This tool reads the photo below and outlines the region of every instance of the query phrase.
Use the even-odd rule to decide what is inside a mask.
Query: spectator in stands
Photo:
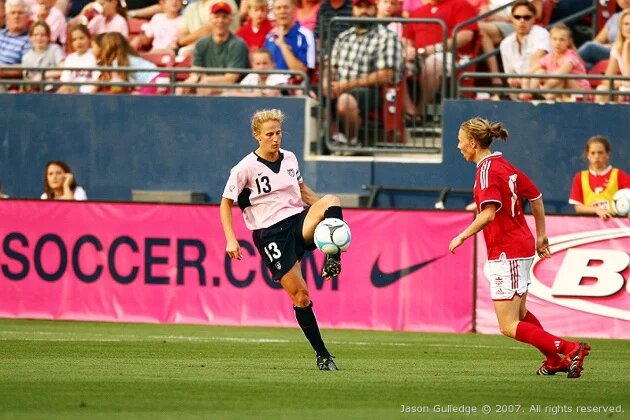
[[[323,0],[296,0],[296,19],[300,24],[301,26],[306,28],[312,32],[315,30],[317,20],[317,16]]]
[[[588,215],[596,215],[604,221],[614,216],[611,204],[613,196],[619,189],[630,188],[630,175],[618,168],[614,168],[609,164],[609,160],[611,148],[610,143],[604,136],[596,135],[587,140],[584,155],[588,162],[588,168],[576,174],[573,180],[570,194],[569,203],[574,205],[577,214]]]
[[[329,71],[324,71],[323,94],[332,100],[336,99],[337,122],[333,130],[333,140],[344,145],[359,146],[358,131],[364,118],[368,116],[369,111],[379,111],[382,102],[380,89],[390,83],[396,83],[400,80],[403,64],[403,48],[400,38],[381,24],[369,24],[365,22],[359,22],[354,26],[340,34],[336,40],[331,53],[330,60],[332,80],[326,80]],[[353,0],[353,16],[359,18],[376,17],[376,0]]]
[[[538,65],[534,65],[532,71],[536,74],[559,75],[566,75],[570,74],[581,75],[586,75],[586,70],[584,64],[577,53],[573,41],[572,32],[570,28],[563,23],[555,24],[550,32],[552,51],[544,56],[540,59]],[[540,88],[544,90],[557,89],[590,90],[590,83],[585,79],[560,79],[550,78],[548,79],[532,79],[530,85],[532,89]],[[561,99],[568,101],[572,95],[568,94],[543,93],[543,97],[548,100]]]
[[[274,4],[273,9],[275,17],[275,28],[270,31],[266,38],[264,46],[271,51],[277,69],[286,70],[304,71],[305,72],[315,68],[316,48],[313,33],[309,30],[303,27],[295,19],[295,5],[294,0],[274,0]]]
[[[263,85],[270,86],[285,85],[289,84],[290,75],[286,74],[261,73],[251,72],[240,82],[240,86],[248,86]],[[265,48],[261,48],[251,53],[251,59],[252,69],[256,71],[263,70],[273,70],[275,67],[272,57],[271,52]],[[244,88],[232,92],[231,90],[226,92],[227,95],[246,96],[282,96],[282,89],[275,89],[271,88],[265,89]]]
[[[136,51],[132,48],[126,38],[118,32],[110,32],[103,35],[97,60],[100,66],[107,67],[128,67],[138,69],[156,69],[155,64],[140,57]],[[121,81],[141,84],[152,83],[152,86],[139,86],[135,88],[123,88],[122,91],[130,91],[134,94],[157,94],[159,86],[155,85],[160,74],[158,71],[138,71],[134,72],[104,72],[101,76],[101,80],[108,81]]]
[[[24,55],[31,47],[28,32],[29,6],[25,0],[6,0],[5,8],[6,16],[6,28],[0,30],[0,66],[15,65],[20,64]],[[20,78],[22,74],[21,70],[18,69],[14,70],[0,70],[0,78]],[[0,93],[6,90],[5,86],[0,85]]]
[[[420,79],[421,86],[420,97],[416,104],[415,118],[421,117],[424,112],[425,105],[433,100],[440,86],[442,72],[445,67],[448,76],[451,74],[452,54],[462,53],[472,46],[478,27],[476,23],[467,26],[457,33],[456,45],[452,45],[452,31],[457,24],[473,18],[477,15],[473,6],[466,0],[427,0],[422,6],[411,13],[409,18],[430,18],[444,21],[447,31],[447,37],[446,54],[443,53],[443,34],[439,26],[435,24],[419,23],[406,24],[404,31],[405,55],[408,62],[415,62],[419,57],[423,64]]]
[[[401,4],[400,0],[377,0],[377,13],[376,17],[385,19],[395,17],[399,17],[401,12]],[[387,28],[395,33],[402,38],[403,31],[403,27],[402,23],[398,22],[392,22],[387,25]]]
[[[45,21],[37,21],[31,27],[29,31],[29,37],[33,48],[24,55],[22,63],[25,67],[38,67],[42,68],[49,67],[59,67],[63,64],[64,58],[63,52],[58,44],[51,43],[51,29]],[[26,80],[38,81],[42,80],[42,72],[38,71],[29,71],[25,70],[22,77]],[[58,70],[45,71],[44,79],[58,79],[62,72]],[[25,85],[26,91],[35,91],[39,90],[39,85]],[[53,90],[53,85],[46,86],[45,90]]]
[[[55,6],[55,0],[36,0],[36,2],[32,4],[31,11],[31,20],[34,22],[41,20],[46,22],[50,29],[50,41],[65,46],[67,33],[67,26],[65,14]]]
[[[66,58],[64,62],[64,67],[60,79],[63,82],[85,82],[97,80],[99,76],[99,72],[90,69],[98,66],[96,58],[90,48],[91,44],[91,36],[89,31],[85,25],[79,24],[71,28],[69,35],[70,36],[71,52]],[[82,84],[80,85],[63,85],[58,89],[58,93],[93,93],[97,91],[96,85]]]
[[[44,184],[44,191],[40,198],[50,200],[75,200],[80,201],[87,200],[87,195],[84,189],[78,185],[76,180],[69,166],[63,161],[55,160],[47,163],[45,168],[43,186]]]
[[[199,40],[195,46],[192,64],[192,68],[234,68],[245,69],[250,68],[248,47],[243,40],[233,34],[229,29],[232,19],[232,8],[227,2],[218,2],[211,9],[212,14],[211,21],[212,34]],[[185,81],[185,83],[214,83],[231,84],[239,81],[240,73],[206,74],[200,72],[193,72]],[[197,88],[197,95],[212,95],[221,94],[222,88]],[[191,93],[191,88],[177,88],[177,94]]]
[[[329,27],[329,22],[335,17],[352,17],[352,0],[323,0],[317,15],[317,21],[315,26],[314,35],[318,45],[318,49],[324,49],[326,56],[332,47],[339,34],[351,27],[350,22],[337,22]]]
[[[506,7],[498,12],[489,16],[483,20],[479,22],[479,28],[481,39],[482,52],[485,54],[493,51],[505,37],[513,33],[515,29],[512,23],[512,18],[510,14],[510,7]],[[511,2],[514,0],[489,0],[486,5],[481,7],[480,14],[486,13],[487,11],[494,10]],[[493,55],[487,59],[488,72],[499,73],[499,67],[497,58]],[[536,7],[536,22],[542,18],[543,10],[543,0],[530,0],[532,4]],[[499,78],[493,78],[491,83],[495,86],[503,86],[503,81]]]
[[[517,0],[511,8],[512,22],[515,28],[515,32],[506,37],[500,44],[500,48],[504,72],[510,74],[531,74],[541,58],[551,50],[549,32],[544,28],[535,24],[534,20],[537,12],[535,6],[527,0]],[[512,77],[508,79],[508,87],[528,89],[532,79]],[[512,99],[521,99],[526,100],[531,98],[531,94],[523,93],[519,95],[511,94]]]
[[[621,11],[612,15],[606,22],[604,26],[592,41],[588,41],[581,45],[577,52],[584,61],[589,71],[598,62],[609,58],[611,45],[613,44],[618,35],[618,24]],[[623,10],[630,8],[630,0],[617,0],[618,7]]]
[[[611,76],[619,74],[630,78],[630,9],[625,9],[620,15],[618,27],[618,34],[617,38],[612,46],[610,53],[610,57],[605,74]],[[630,92],[630,81],[615,81],[611,87],[611,80],[604,80],[597,88],[598,91],[606,91],[612,88],[626,92]],[[608,100],[608,95],[597,95],[596,101],[601,103]],[[620,98],[625,101],[630,98],[628,95]]]
[[[268,9],[267,0],[248,0],[248,20],[237,30],[236,35],[243,39],[252,52],[264,46],[265,38],[272,28],[272,24],[268,17]]]
[[[125,0],[98,0],[86,5],[78,16],[71,20],[71,24],[81,23],[87,26],[91,35],[109,32],[121,32],[125,37],[129,36],[126,7],[121,3]]]
[[[194,45],[198,40],[212,33],[211,10],[213,6],[219,3],[227,3],[232,11],[231,16],[230,31],[235,32],[240,26],[238,7],[234,0],[199,0],[197,1],[188,3],[183,12],[184,18],[184,25],[178,40],[178,45],[180,48],[179,55],[191,55],[193,51]]]
[[[183,5],[182,0],[161,0],[160,3],[162,5],[164,12],[155,14],[147,24],[143,25],[143,32],[131,40],[130,45],[137,51],[142,51],[149,47],[151,52],[169,52],[174,53],[178,48],[177,41],[184,23],[184,18],[180,14]]]

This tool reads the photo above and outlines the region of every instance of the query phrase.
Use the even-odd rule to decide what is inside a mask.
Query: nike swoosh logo
[[[371,273],[371,282],[375,287],[380,288],[388,286],[394,283],[404,277],[444,257],[447,254],[415,264],[409,267],[387,273],[382,271],[379,266],[380,255],[377,259],[372,268]]]

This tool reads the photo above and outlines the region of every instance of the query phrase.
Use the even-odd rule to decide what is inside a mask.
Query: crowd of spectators
[[[78,86],[80,82],[121,80],[146,84],[156,82],[160,72],[107,74],[89,69],[111,65],[149,68],[162,63],[142,58],[145,53],[161,53],[190,64],[193,71],[181,80],[190,86],[176,89],[180,94],[214,95],[225,93],[223,88],[189,87],[195,84],[238,84],[252,67],[253,53],[258,52],[259,69],[305,72],[312,81],[320,80],[332,56],[339,57],[339,49],[357,54],[352,71],[340,72],[339,63],[333,63],[333,78],[326,78],[326,83],[333,83],[315,94],[331,94],[335,100],[340,94],[338,86],[371,73],[373,69],[388,70],[387,77],[349,84],[373,89],[402,82],[406,88],[404,111],[408,119],[422,119],[425,108],[438,95],[442,76],[452,77],[451,63],[500,48],[500,61],[492,55],[485,64],[488,72],[526,75],[505,80],[510,88],[525,89],[523,93],[509,95],[514,100],[546,99],[570,100],[575,96],[547,94],[545,90],[560,88],[589,90],[591,83],[578,78],[603,61],[609,60],[605,73],[629,75],[628,43],[621,17],[630,6],[630,0],[617,0],[617,10],[593,39],[576,48],[571,27],[557,27],[551,35],[545,26],[545,3],[553,2],[559,10],[568,5],[558,0],[469,0],[242,0],[199,0],[186,2],[180,0],[0,0],[0,66],[22,65],[26,67],[67,67],[66,71],[22,71],[18,68],[0,70],[0,78],[22,78],[37,82],[42,76],[67,82],[60,87],[52,83],[43,89],[62,93],[116,91],[94,85]],[[350,20],[330,22],[333,17],[353,17],[436,19],[444,22],[445,35],[437,24],[421,22],[378,24],[366,29],[384,43],[371,40],[371,51],[365,56],[360,33]],[[116,32],[120,51],[115,58],[96,53],[101,36]],[[498,12],[460,29],[453,41],[453,30],[456,25],[494,9]],[[575,80],[529,78],[530,74],[558,74],[577,75]],[[628,83],[602,83],[600,89],[627,89]],[[204,72],[203,68],[243,69],[239,73]],[[383,32],[388,29],[401,44],[403,54],[398,54],[397,47]],[[43,88],[27,84],[20,84],[22,90],[30,91]],[[162,92],[166,90],[137,88],[136,93]],[[492,86],[503,86],[504,78],[491,78]],[[263,84],[275,83],[276,77],[263,77]],[[353,139],[351,124],[345,128]],[[347,114],[338,103],[340,115]],[[369,62],[359,69],[359,61]],[[264,62],[269,55],[272,63]]]

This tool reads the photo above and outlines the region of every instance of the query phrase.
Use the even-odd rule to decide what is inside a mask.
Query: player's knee
[[[293,302],[295,306],[300,307],[307,307],[310,303],[310,297],[308,291],[309,290],[304,289],[302,290],[297,291],[293,297]]]
[[[336,196],[331,194],[325,194],[321,199],[325,205],[326,208],[334,206],[340,206],[341,203],[339,197]]]

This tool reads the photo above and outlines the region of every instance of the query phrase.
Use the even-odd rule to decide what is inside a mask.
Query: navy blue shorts
[[[253,231],[253,240],[266,265],[270,270],[275,281],[279,281],[295,264],[302,259],[305,251],[315,249],[315,244],[306,244],[302,235],[303,224],[308,211],[308,208],[299,213],[287,218],[269,227]]]

